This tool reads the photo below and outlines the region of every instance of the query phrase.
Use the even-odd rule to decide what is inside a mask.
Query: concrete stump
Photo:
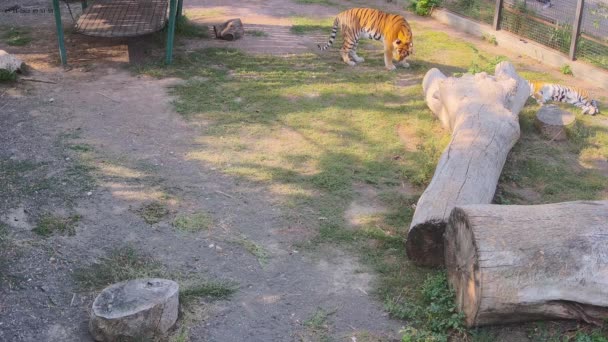
[[[566,129],[573,126],[575,121],[575,115],[554,105],[544,105],[537,111],[535,122],[535,126],[542,135],[548,139],[558,141],[567,140],[567,133]]]
[[[89,328],[91,334],[96,341],[145,340],[163,336],[176,322],[178,315],[178,299],[179,285],[171,280],[155,278],[143,278],[117,283],[106,288],[98,295],[93,304]]]

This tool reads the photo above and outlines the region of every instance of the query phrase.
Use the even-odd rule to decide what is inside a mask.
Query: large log
[[[236,18],[237,19],[231,19],[222,24],[213,26],[214,31],[216,38],[221,39],[232,41],[241,38],[244,34],[244,30],[243,25],[240,19]]]
[[[425,266],[443,266],[443,235],[450,212],[456,205],[490,203],[493,198],[498,180],[508,153],[519,137],[520,133],[518,115],[529,96],[529,87],[527,82],[518,75],[512,65],[507,62],[502,62],[496,66],[494,77],[485,73],[473,75],[465,75],[460,78],[446,78],[438,69],[432,69],[425,75],[423,86],[428,106],[439,119],[444,127],[452,131],[452,140],[441,156],[434,175],[429,185],[418,201],[408,234],[406,244],[407,255],[415,264]]]
[[[451,213],[445,236],[446,267],[450,284],[455,290],[458,309],[465,314],[467,326],[501,324],[538,319],[574,319],[600,324],[602,320],[608,318],[608,201],[579,201],[553,204],[528,206],[472,205],[457,207]]]

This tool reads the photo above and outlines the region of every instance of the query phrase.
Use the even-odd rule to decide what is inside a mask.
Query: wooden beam
[[[580,33],[580,29],[582,18],[584,4],[584,0],[578,0],[577,5],[574,25],[573,26],[571,42],[569,53],[570,60],[575,60],[576,48]]]

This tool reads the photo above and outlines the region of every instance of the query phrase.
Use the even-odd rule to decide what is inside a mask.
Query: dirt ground
[[[43,178],[49,179],[73,169],[77,160],[69,144],[85,144],[93,147],[90,157],[96,167],[94,184],[82,180],[78,174],[39,188],[24,187],[18,192],[7,191],[0,195],[0,220],[7,224],[14,244],[6,270],[11,279],[0,286],[0,341],[89,341],[88,313],[93,297],[77,287],[70,275],[74,269],[104,256],[108,250],[128,244],[148,252],[172,269],[239,283],[239,289],[232,299],[208,303],[204,315],[190,331],[191,341],[307,341],[304,322],[320,308],[332,313],[330,334],[335,340],[354,341],[364,331],[384,340],[396,340],[404,323],[389,318],[381,304],[369,295],[375,276],[347,252],[326,247],[313,254],[299,250],[298,243],[309,237],[308,223],[290,220],[280,205],[279,195],[262,186],[246,183],[222,174],[213,167],[188,158],[189,153],[205,147],[196,142],[198,127],[187,122],[174,111],[167,87],[179,83],[178,79],[159,80],[135,75],[126,68],[137,49],[149,43],[138,40],[99,40],[67,34],[70,69],[64,70],[57,65],[56,43],[52,15],[0,14],[3,23],[33,26],[38,37],[34,46],[15,48],[0,43],[0,47],[24,59],[30,67],[28,76],[53,83],[22,81],[0,86],[0,161],[32,163],[18,177],[25,182]],[[258,27],[271,34],[267,37],[252,37],[235,43],[211,40],[189,41],[178,48],[186,51],[208,46],[232,46],[251,52],[286,54],[306,52],[327,37],[295,36],[290,33],[288,16],[321,13],[325,16],[336,14],[340,8],[317,5],[299,5],[280,0],[220,1],[185,0],[185,7],[195,22],[210,23],[238,16],[252,28]],[[133,210],[161,198],[168,203],[171,213],[202,210],[211,213],[214,223],[211,230],[193,235],[175,233],[168,218],[150,226]],[[74,236],[53,236],[43,240],[31,231],[36,219],[48,212],[63,215],[79,214],[81,218]],[[357,213],[383,210],[364,189],[348,211],[348,220],[356,223]],[[234,238],[248,239],[262,246],[271,254],[264,266]],[[24,1],[4,0],[2,5],[47,6],[47,1],[37,0]],[[471,39],[430,20],[415,18],[423,25]],[[217,10],[221,15],[211,18],[196,14],[202,10]],[[70,16],[64,11],[64,25],[73,25]],[[396,5],[378,1],[379,5],[395,9]]]

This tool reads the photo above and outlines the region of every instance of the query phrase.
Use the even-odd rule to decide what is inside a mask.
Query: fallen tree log
[[[406,241],[407,255],[415,264],[425,266],[443,266],[444,259],[443,235],[450,212],[456,205],[486,203],[490,203],[493,198],[498,180],[508,153],[518,139],[520,133],[518,115],[529,96],[529,87],[526,81],[521,78],[510,63],[502,62],[496,66],[494,77],[483,73],[472,75],[465,75],[460,78],[446,78],[438,69],[431,69],[425,76],[423,83],[427,104],[445,128],[452,130],[452,140],[441,156],[432,180],[418,201]]]
[[[575,319],[598,324],[608,317],[608,201],[578,201],[553,204],[524,206],[488,205],[472,205],[457,207],[451,213],[445,236],[446,267],[450,284],[455,290],[458,310],[465,314],[467,327],[541,319]]]
[[[235,40],[241,38],[244,34],[244,30],[243,25],[240,19],[236,18],[237,19],[231,19],[224,23],[219,25],[214,25],[213,27],[216,38],[230,41]]]

